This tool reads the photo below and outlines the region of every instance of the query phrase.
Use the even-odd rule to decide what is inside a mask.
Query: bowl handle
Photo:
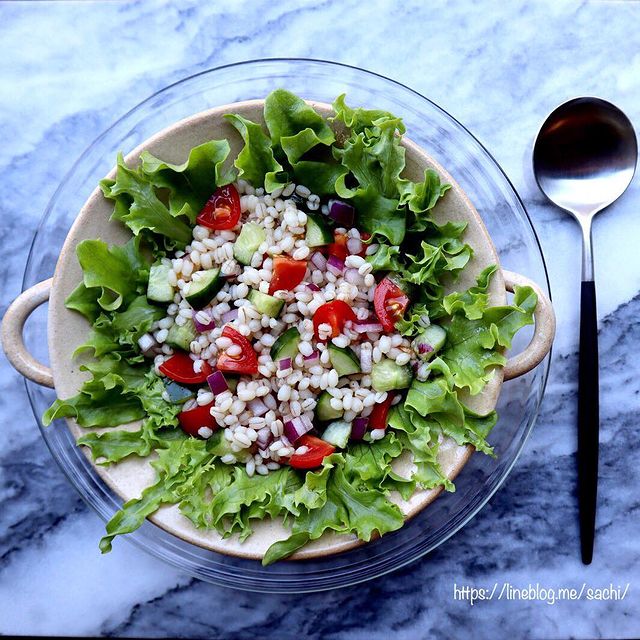
[[[536,367],[550,351],[555,333],[556,324],[555,315],[550,299],[536,283],[521,275],[503,269],[506,289],[512,293],[515,285],[532,287],[538,297],[538,302],[534,313],[535,329],[531,341],[524,351],[508,359],[503,370],[504,380],[509,380],[521,376]]]
[[[25,291],[14,300],[7,310],[2,320],[1,333],[2,345],[8,359],[15,369],[25,377],[41,385],[53,388],[54,384],[52,372],[49,367],[39,362],[28,352],[23,340],[23,328],[28,317],[36,308],[49,299],[52,282],[52,277],[35,285]]]

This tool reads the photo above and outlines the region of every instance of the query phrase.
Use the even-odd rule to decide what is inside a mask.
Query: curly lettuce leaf
[[[462,292],[454,292],[444,297],[442,304],[445,313],[451,316],[455,314],[462,313],[470,320],[476,320],[481,318],[487,306],[489,297],[488,288],[492,276],[497,270],[497,265],[490,265],[483,270],[478,276],[476,285]]]
[[[398,245],[402,242],[405,232],[405,214],[397,209],[397,201],[382,196],[372,184],[365,189],[358,189],[352,199],[357,212],[357,224],[358,228],[371,234],[384,236],[394,245]]]
[[[311,192],[320,196],[330,196],[336,193],[335,185],[338,180],[349,171],[343,165],[327,162],[304,160],[300,160],[292,167],[293,175],[297,183],[304,185],[311,190]]]
[[[194,225],[196,218],[205,203],[217,187],[233,182],[236,173],[232,170],[225,169],[224,164],[230,152],[229,143],[225,140],[212,140],[191,149],[187,160],[181,164],[166,163],[145,150],[140,156],[142,173],[158,188],[167,189],[169,196],[169,211],[173,217],[185,216]]]
[[[104,553],[111,551],[113,540],[116,536],[131,532],[139,528],[147,517],[152,514],[163,504],[176,504],[180,499],[178,488],[190,478],[194,470],[210,455],[207,451],[206,442],[193,438],[171,441],[167,447],[158,451],[158,458],[151,463],[158,473],[157,482],[143,491],[140,497],[129,501],[118,511],[106,525],[106,535],[100,540],[100,550]]]
[[[384,462],[399,454],[401,450],[394,437],[387,436],[384,440],[369,444],[372,451],[366,452],[361,448],[343,454],[335,453],[323,460],[323,467],[326,471],[326,492],[324,501],[316,508],[308,508],[302,505],[294,521],[291,536],[285,540],[274,543],[267,552],[263,560],[264,566],[287,556],[310,540],[319,538],[325,531],[330,530],[340,533],[355,533],[361,540],[370,541],[374,533],[383,534],[400,528],[405,521],[400,509],[386,498],[389,490],[395,486],[380,488],[391,472],[388,466],[384,469]]]
[[[369,110],[362,108],[351,108],[346,103],[346,94],[342,94],[336,98],[332,105],[336,115],[331,119],[341,122],[355,133],[362,133],[390,120],[396,122],[398,131],[401,134],[405,133],[405,128],[401,120],[389,112],[382,110]]]
[[[141,285],[148,280],[148,272],[149,266],[142,256],[138,239],[133,238],[124,245],[115,245],[109,246],[101,240],[85,240],[79,243],[76,248],[77,257],[83,271],[83,283],[86,288],[100,290],[95,300],[101,308],[109,311],[117,309],[124,303],[129,302]],[[89,299],[89,293],[76,289],[70,296],[71,303],[77,305],[78,297],[83,296],[85,301]]]
[[[479,393],[492,375],[490,368],[496,365],[505,365],[506,359],[500,350],[510,348],[512,338],[519,329],[533,323],[533,315],[537,302],[537,294],[529,287],[516,287],[512,305],[499,306],[487,308],[479,319],[470,319],[460,314],[454,315],[448,330],[447,341],[441,355],[443,361],[449,366],[457,387],[467,388],[472,395]]]
[[[426,169],[423,182],[415,183],[408,180],[399,180],[398,185],[400,196],[400,204],[405,205],[412,214],[408,221],[408,229],[412,232],[424,231],[433,220],[427,215],[436,205],[439,200],[452,185],[443,184],[437,172],[432,169]]]
[[[115,180],[106,179],[99,183],[106,198],[115,200],[115,208],[111,218],[123,222],[136,236],[146,231],[163,237],[166,248],[182,248],[191,240],[192,232],[188,217],[172,211],[160,198],[153,180],[139,168],[133,169],[127,167],[122,154],[118,154]]]
[[[237,114],[228,114],[224,116],[240,134],[244,142],[244,146],[234,162],[239,171],[239,177],[249,182],[255,186],[264,186],[268,193],[280,186],[284,186],[287,181],[281,164],[276,160],[270,139],[259,124],[253,122]]]
[[[269,94],[265,100],[264,107],[264,119],[270,134],[273,146],[282,149],[289,163],[293,166],[300,160],[305,153],[317,145],[330,146],[335,140],[334,133],[322,116],[303,100],[292,93],[283,89],[276,89]]]

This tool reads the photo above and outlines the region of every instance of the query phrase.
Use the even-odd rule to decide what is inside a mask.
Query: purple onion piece
[[[314,283],[307,283],[306,286],[309,291],[315,292],[319,292],[321,289]]]
[[[314,361],[318,359],[319,357],[319,352],[315,349],[311,354],[307,356],[308,355],[303,356],[303,360],[306,362]]]
[[[330,200],[328,204],[329,208],[329,216],[338,224],[348,228],[353,227],[355,214],[355,210],[353,206],[342,201],[338,200]]]
[[[327,261],[325,257],[321,253],[316,251],[311,256],[310,260],[313,265],[317,269],[321,271],[325,271],[327,267]]]
[[[355,332],[360,333],[371,333],[382,332],[383,328],[381,324],[377,323],[357,323],[353,328]]]
[[[223,323],[228,323],[233,321],[237,319],[238,317],[238,310],[237,308],[233,308],[228,311],[221,316],[221,319]]]
[[[433,347],[430,345],[426,343],[419,343],[417,346],[417,350],[419,354],[425,354],[430,353],[433,351]]]
[[[256,398],[248,402],[248,408],[252,413],[254,417],[259,417],[265,415],[269,410],[265,403],[259,398]]]
[[[313,425],[310,419],[305,416],[299,416],[286,421],[284,424],[284,435],[290,443],[293,443],[312,429]]]
[[[357,269],[353,268],[349,268],[345,270],[344,278],[349,284],[357,285],[361,284],[362,277],[361,277]]]
[[[214,395],[220,394],[228,390],[228,386],[223,374],[219,371],[215,371],[207,377],[207,382],[210,388]]]
[[[354,440],[360,440],[363,438],[368,426],[369,418],[367,417],[357,417],[352,423],[350,438]]]
[[[341,259],[334,255],[330,255],[327,262],[327,270],[334,274],[334,275],[339,276],[343,274],[344,268],[344,263]]]
[[[197,332],[202,333],[214,329],[216,325],[214,320],[205,312],[209,319],[207,322],[203,322],[197,319],[197,315],[204,312],[194,310],[192,317]]]
[[[289,369],[292,365],[292,360],[289,356],[289,358],[283,358],[278,361],[278,367],[280,371],[283,371]]]

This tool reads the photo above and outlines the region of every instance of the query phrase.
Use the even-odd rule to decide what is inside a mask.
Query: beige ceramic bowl
[[[83,276],[74,253],[77,244],[86,238],[100,238],[110,243],[124,243],[131,235],[120,223],[108,221],[113,207],[97,187],[80,212],[66,239],[52,279],[39,283],[17,298],[6,313],[2,327],[3,345],[9,359],[19,372],[38,383],[55,388],[59,397],[66,398],[77,393],[87,374],[79,370],[81,362],[72,358],[73,351],[85,340],[90,326],[83,317],[65,308],[64,301]],[[221,116],[232,111],[262,123],[262,101],[256,100],[220,107],[194,115],[158,133],[130,153],[126,161],[131,165],[136,163],[142,150],[146,150],[168,162],[180,163],[185,160],[191,148],[211,139],[226,139],[230,141],[233,159],[241,148],[241,141],[235,130]],[[465,403],[482,415],[494,409],[503,381],[522,375],[537,365],[549,351],[555,331],[555,320],[550,301],[538,286],[521,275],[499,270],[490,285],[490,304],[503,304],[515,284],[532,286],[538,295],[534,334],[528,347],[494,372],[493,378],[480,395],[464,398]],[[436,207],[434,214],[438,221],[461,220],[468,223],[465,239],[474,249],[474,257],[453,288],[462,289],[472,285],[478,273],[487,265],[500,263],[485,226],[474,207],[450,175],[422,150],[405,138],[403,143],[407,151],[407,165],[403,176],[421,181],[426,167],[434,168],[452,187]],[[197,530],[176,506],[162,508],[150,518],[156,525],[189,542],[221,553],[258,560],[274,541],[288,537],[288,531],[279,520],[256,522],[252,536],[242,544],[236,537],[224,540],[214,531]],[[124,500],[136,497],[154,480],[154,472],[148,461],[132,457],[110,467],[96,466],[99,475]],[[48,339],[51,368],[39,363],[26,351],[22,338],[22,328],[28,315],[45,300],[49,300]],[[344,551],[362,543],[353,536],[340,536],[328,533],[296,553],[295,558],[311,558]],[[440,448],[438,459],[446,476],[453,480],[472,454],[473,446],[462,447],[447,439]],[[438,496],[441,488],[428,491],[418,491],[407,501],[392,495],[408,519],[419,512]],[[407,475],[412,467],[409,457],[396,461],[396,472]],[[73,420],[67,419],[68,426],[76,439],[84,432]],[[326,115],[332,110],[328,104],[312,103],[317,110]],[[137,429],[138,423],[116,428]]]

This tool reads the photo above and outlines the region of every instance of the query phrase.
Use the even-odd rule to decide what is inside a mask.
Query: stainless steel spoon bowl
[[[619,198],[629,185],[634,175],[638,152],[636,136],[631,122],[623,112],[611,103],[598,98],[583,97],[568,101],[553,111],[543,123],[535,143],[533,153],[533,168],[539,187],[552,202],[570,213],[581,225],[583,239],[578,407],[578,488],[582,560],[586,565],[592,561],[593,552],[597,489],[599,432],[598,359],[597,320],[591,232],[591,223],[596,214]]]

